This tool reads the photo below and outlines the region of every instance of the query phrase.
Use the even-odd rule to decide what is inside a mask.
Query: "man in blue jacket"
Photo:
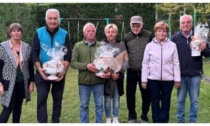
[[[193,29],[192,31],[193,24],[193,20],[191,15],[184,15],[180,17],[180,27],[181,31],[172,36],[171,40],[176,43],[178,51],[181,73],[181,85],[176,85],[176,87],[178,91],[177,112],[177,116],[178,122],[183,123],[185,122],[185,103],[187,92],[188,92],[190,100],[189,118],[189,122],[194,124],[197,120],[197,116],[199,103],[199,99],[200,85],[202,77],[203,71],[203,56],[208,58],[210,54],[210,50],[208,46],[205,42],[202,42],[199,47],[201,51],[201,55],[196,57],[192,57],[191,54],[191,48],[190,46],[191,42],[191,38],[194,34]]]
[[[59,27],[59,23],[60,15],[58,10],[56,9],[48,9],[46,12],[46,16],[45,18],[47,26],[42,27],[37,29],[34,36],[34,40],[31,53],[32,55],[32,60],[37,70],[36,73],[35,78],[35,82],[37,90],[37,119],[39,123],[46,123],[48,122],[47,111],[47,100],[48,94],[51,88],[51,91],[53,99],[52,123],[59,123],[61,114],[62,102],[65,80],[65,76],[69,66],[71,58],[71,52],[69,38],[67,33],[68,32],[63,29]],[[47,52],[43,47],[42,45],[44,45],[50,49],[55,49],[56,45],[57,44],[67,47],[67,51],[66,55],[64,55],[63,59],[64,71],[59,73],[58,76],[59,78],[55,80],[49,80],[46,75],[44,70],[42,67],[43,64],[48,61],[52,59],[51,58],[47,53]],[[52,89],[51,87],[52,84]]]

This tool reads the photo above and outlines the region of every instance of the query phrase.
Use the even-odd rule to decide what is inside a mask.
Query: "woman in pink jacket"
[[[144,56],[142,64],[142,83],[141,85],[143,89],[149,88],[151,96],[152,108],[152,118],[154,123],[168,123],[169,121],[170,100],[172,91],[174,85],[174,83],[177,88],[180,84],[180,69],[178,56],[177,49],[175,43],[174,43],[167,38],[167,34],[169,30],[168,26],[165,22],[161,21],[157,23],[156,23],[154,27],[155,37],[150,43],[148,43],[146,47],[144,52]]]

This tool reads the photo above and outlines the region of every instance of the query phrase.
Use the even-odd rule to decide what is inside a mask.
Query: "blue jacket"
[[[58,30],[52,38],[51,36],[47,30],[46,27],[40,27],[42,28],[38,28],[37,31],[36,29],[40,43],[40,45],[44,44],[48,46],[48,47],[55,48],[55,42],[58,42],[59,44],[64,45],[64,43],[66,38],[67,32],[61,28],[58,29]],[[52,58],[47,55],[45,50],[42,49],[44,48],[40,48],[40,52],[41,58],[40,56],[41,64],[42,64],[50,60]]]
[[[205,49],[201,52],[201,56],[196,57],[192,57],[191,54],[190,44],[191,40],[191,36],[187,39],[182,33],[181,31],[179,32],[172,36],[171,41],[172,41],[176,43],[179,57],[180,65],[181,75],[182,77],[191,76],[195,76],[203,74],[203,56],[205,57],[209,57],[210,55],[210,51],[208,43]]]
[[[32,48],[32,53],[31,51],[32,57],[32,61],[33,63],[38,62],[42,63],[41,64],[41,65],[45,62],[50,60],[50,57],[46,54],[46,50],[45,52],[41,47],[41,44],[45,44],[51,48],[52,46],[54,49],[55,45],[55,42],[57,42],[66,47],[67,47],[67,53],[64,57],[64,60],[70,62],[71,58],[71,46],[69,40],[69,38],[67,32],[63,29],[59,27],[54,30],[56,31],[50,32],[51,31],[47,30],[47,26],[45,26],[37,29],[34,36],[34,40]]]

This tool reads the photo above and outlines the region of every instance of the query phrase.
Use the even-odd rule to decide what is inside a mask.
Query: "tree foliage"
[[[8,26],[12,23],[17,22],[23,25],[24,31],[23,36],[23,40],[31,44],[33,40],[33,36],[36,29],[37,28],[45,25],[45,13],[47,9],[51,8],[55,8],[59,10],[61,18],[76,18],[85,19],[90,18],[105,19],[102,21],[90,21],[86,20],[76,21],[71,21],[61,20],[61,27],[65,29],[70,33],[70,37],[73,44],[74,43],[83,40],[83,33],[82,29],[85,23],[90,22],[94,23],[97,27],[97,40],[101,40],[105,38],[104,32],[104,28],[107,22],[111,23],[115,23],[118,27],[119,31],[119,38],[123,39],[125,33],[130,31],[130,27],[129,24],[131,16],[136,15],[141,15],[144,19],[144,27],[147,29],[152,30],[153,26],[155,22],[155,8],[154,4],[132,3],[49,3],[45,4],[41,3],[42,4],[36,3],[6,3],[4,4],[0,4],[0,14],[1,12],[0,18],[1,22],[0,29],[0,40],[3,41],[9,38],[7,31]],[[125,22],[119,21],[110,21],[107,19],[125,19]]]
[[[158,20],[169,20],[169,14],[171,14],[171,25],[172,31],[179,31],[179,17],[185,13],[193,15],[194,14],[193,10],[196,9],[196,18],[197,22],[209,22],[208,20],[210,17],[210,3],[161,3],[157,4],[151,3],[49,3],[45,4],[31,3],[2,3],[0,6],[0,21],[1,19],[0,26],[0,41],[4,41],[10,38],[7,31],[9,24],[17,22],[23,25],[24,31],[23,36],[23,40],[31,44],[33,40],[33,35],[36,28],[40,27],[45,25],[45,13],[47,9],[52,8],[57,8],[60,12],[61,18],[78,18],[83,19],[87,18],[114,19],[124,19],[124,22],[120,21],[109,21],[109,23],[113,23],[117,24],[119,31],[119,35],[118,37],[123,39],[124,34],[130,31],[129,21],[131,16],[136,15],[141,15],[144,20],[144,28],[152,31],[153,27],[155,23],[155,14],[157,11]],[[82,29],[85,23],[89,21],[68,21],[62,20],[60,26],[69,31],[71,40],[74,43],[83,39],[83,34]],[[99,41],[105,38],[104,33],[104,27],[106,24],[106,20],[102,21],[90,21],[97,26],[97,37]]]
[[[31,13],[34,7],[34,5],[33,4],[29,4],[11,3],[2,3],[4,4],[0,4],[0,13],[1,13],[0,17],[1,23],[0,28],[0,32],[1,36],[0,37],[0,41],[4,41],[8,39],[9,39],[8,28],[11,23],[19,23],[22,25],[23,29],[23,41],[25,41],[31,44],[33,39],[34,29],[36,29],[37,23],[33,20],[35,20],[35,14]]]
[[[156,4],[156,9],[158,17],[158,20],[168,20],[169,16],[170,13],[171,15],[172,22],[171,25],[172,31],[178,31],[179,29],[179,21],[180,15],[187,14],[194,15],[194,9],[196,12],[196,23],[199,22],[209,22],[208,20],[210,13],[210,4],[208,3],[162,3],[160,4]]]
[[[119,11],[118,12],[118,13],[123,15],[125,20],[127,21],[125,21],[126,25],[126,28],[129,28],[130,17],[134,15],[141,15],[143,17],[144,27],[145,29],[152,30],[155,23],[155,4],[151,3],[125,3],[121,4],[118,4]],[[127,31],[130,29],[125,30]]]
[[[97,27],[97,40],[101,40],[105,38],[104,32],[104,28],[106,24],[107,23],[105,19],[121,19],[125,19],[124,26],[122,21],[109,21],[109,23],[114,23],[118,26],[119,32],[118,37],[122,39],[123,39],[125,33],[130,31],[130,27],[129,23],[130,21],[130,17],[134,15],[141,15],[144,19],[145,25],[144,25],[146,29],[152,30],[153,26],[155,22],[155,8],[154,4],[144,4],[140,3],[136,4],[132,3],[127,4],[123,3],[79,3],[81,4],[73,3],[57,3],[53,4],[39,4],[37,8],[40,8],[35,10],[37,13],[37,22],[39,22],[39,26],[43,26],[45,23],[43,16],[44,18],[45,11],[49,8],[55,8],[59,10],[62,18],[72,18],[87,19],[91,18],[92,19],[104,19],[103,21],[90,21],[86,20],[74,21],[67,21],[65,20],[61,21],[61,25],[64,29],[68,30],[70,35],[71,40],[72,44],[82,40],[83,38],[83,32],[82,30],[85,23],[90,22],[94,23]]]

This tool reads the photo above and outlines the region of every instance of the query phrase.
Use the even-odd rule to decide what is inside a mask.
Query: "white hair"
[[[59,18],[60,18],[60,14],[58,10],[53,8],[52,9],[48,9],[46,12],[45,19],[47,19],[47,15],[50,13],[57,13],[58,17]]]
[[[94,24],[89,22],[85,24],[83,28],[83,32],[85,32],[86,28],[89,26],[93,26],[95,29],[96,31],[96,28]]]
[[[180,16],[180,24],[182,20],[187,17],[188,18],[192,21],[190,22],[193,22],[193,19],[191,15],[183,14],[185,15]]]

